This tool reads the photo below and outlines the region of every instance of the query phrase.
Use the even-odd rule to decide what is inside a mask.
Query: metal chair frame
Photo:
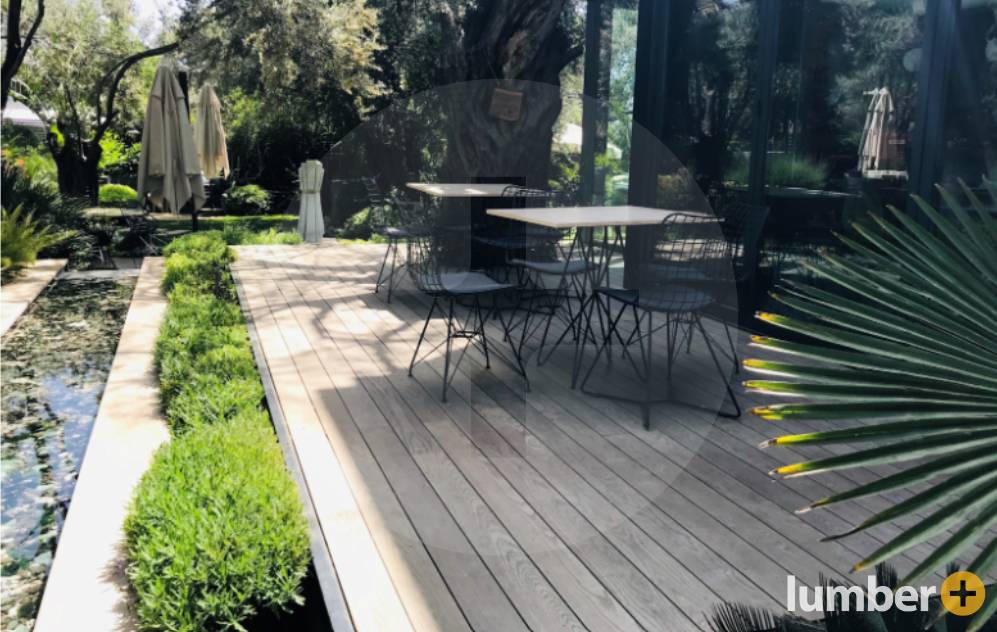
[[[586,328],[577,356],[580,361],[592,330],[593,312],[597,307],[602,338],[596,356],[581,382],[581,390],[586,394],[640,405],[645,428],[650,429],[650,409],[652,404],[668,402],[690,405],[672,398],[672,369],[679,349],[684,345],[689,353],[693,335],[697,331],[701,334],[734,408],[734,412],[718,411],[720,417],[739,418],[741,409],[720,363],[721,346],[703,326],[702,320],[710,307],[719,303],[735,284],[735,276],[731,261],[732,246],[723,233],[715,219],[692,214],[678,213],[669,216],[658,229],[653,252],[648,262],[642,265],[636,276],[639,290],[623,290],[606,287],[596,287],[585,317]],[[643,398],[638,399],[619,396],[587,389],[587,385],[604,352],[611,361],[613,338],[621,343],[624,356],[628,358],[644,388]],[[653,334],[663,329],[666,335],[666,346],[668,397],[658,398],[653,397]],[[627,312],[633,315],[634,327],[625,340],[621,329],[621,321]],[[655,326],[655,314],[664,314],[665,324]],[[571,387],[576,385],[580,365],[577,361]],[[629,349],[636,345],[639,349],[640,362]],[[613,302],[621,304],[613,316]]]
[[[545,357],[543,353],[554,317],[560,318],[570,330],[575,341],[581,333],[576,311],[572,308],[571,300],[579,300],[579,311],[586,298],[585,279],[592,267],[588,260],[581,256],[581,248],[569,229],[560,229],[531,225],[512,225],[504,241],[507,266],[518,270],[519,283],[525,287],[529,302],[521,322],[520,353],[528,340],[543,326],[538,353],[538,365],[542,365],[565,336],[560,337]],[[516,208],[546,208],[554,196],[552,192],[510,185],[503,192],[503,197],[516,198]],[[567,315],[563,313],[562,307],[566,307]],[[548,281],[556,283],[552,288]],[[547,317],[538,321],[539,316]]]
[[[378,293],[382,285],[387,284],[387,302],[390,303],[395,287],[395,276],[401,267],[405,267],[406,263],[396,266],[399,242],[407,239],[408,235],[404,228],[388,226],[388,217],[387,208],[389,204],[376,181],[373,177],[363,177],[361,179],[366,189],[370,206],[370,220],[373,233],[382,237],[387,241],[388,247],[383,258],[375,285],[374,294]],[[386,277],[384,273],[387,266],[389,255],[392,261]]]
[[[735,286],[744,287],[750,296],[754,291],[753,281],[756,275],[761,244],[762,233],[770,212],[768,207],[747,204],[738,202],[727,206],[720,215],[720,226],[730,247]],[[729,345],[730,354],[721,349],[722,353],[734,363],[736,373],[740,373],[740,364],[735,343],[727,319],[719,319],[723,324]],[[726,296],[720,298],[722,303]]]
[[[484,354],[487,369],[491,368],[491,356],[495,355],[523,377],[529,392],[530,384],[519,350],[511,341],[511,327],[515,313],[506,321],[499,308],[498,294],[511,293],[516,295],[514,303],[518,302],[520,288],[515,285],[497,281],[483,273],[470,271],[470,251],[472,236],[467,227],[445,226],[439,222],[439,217],[427,211],[420,203],[396,200],[408,233],[408,274],[415,287],[433,299],[409,366],[408,376],[412,377],[413,367],[445,344],[442,401],[447,403],[447,392],[469,347],[476,344]],[[489,347],[486,330],[487,320],[496,313],[504,334],[503,341],[509,341],[514,358],[514,363],[496,349]],[[430,321],[438,311],[445,318],[447,326],[446,338],[420,357],[419,352],[426,336]],[[453,340],[462,338],[468,341],[456,361],[452,360]],[[463,317],[455,311],[457,307],[468,307],[467,313]],[[485,296],[492,299],[490,305],[483,305],[482,300]],[[461,303],[470,299],[469,306]]]

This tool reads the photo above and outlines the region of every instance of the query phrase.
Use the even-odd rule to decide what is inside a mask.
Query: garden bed
[[[308,529],[297,486],[286,468],[264,401],[264,394],[227,264],[235,258],[222,232],[209,232],[183,237],[166,249],[166,270],[162,281],[169,305],[155,350],[162,402],[174,440],[160,449],[136,490],[125,524],[130,577],[138,596],[137,612],[143,626],[167,629],[212,629],[238,625],[275,630],[293,624],[295,629],[329,629],[321,598],[309,598],[307,605],[321,610],[301,609],[311,574]]]

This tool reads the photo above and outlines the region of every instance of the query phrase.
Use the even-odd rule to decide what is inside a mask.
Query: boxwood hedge
[[[125,526],[130,576],[138,597],[137,611],[143,628],[152,630],[191,631],[236,629],[263,607],[280,613],[301,601],[301,585],[309,563],[308,533],[297,488],[286,469],[268,415],[263,406],[264,395],[227,264],[236,258],[219,231],[184,236],[167,247],[163,287],[168,293],[168,307],[155,348],[161,397],[174,439],[158,451],[135,492]]]

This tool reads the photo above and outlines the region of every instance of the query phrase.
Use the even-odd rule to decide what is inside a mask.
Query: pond
[[[0,512],[0,589],[3,597],[0,630],[31,631],[59,537],[69,506],[135,285],[134,279],[60,280],[43,293],[15,327],[3,336],[0,354],[2,412],[0,412],[2,469],[2,508]]]

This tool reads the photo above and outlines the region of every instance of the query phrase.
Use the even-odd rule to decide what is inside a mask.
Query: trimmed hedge
[[[138,615],[145,630],[190,631],[240,629],[240,624],[264,607],[280,613],[301,602],[301,585],[309,563],[308,531],[297,488],[287,471],[268,416],[263,407],[264,394],[228,267],[235,257],[218,230],[180,237],[167,247],[163,286],[170,302],[155,347],[155,359],[159,373],[161,397],[174,439],[159,450],[135,492],[125,526],[130,576],[138,596]]]
[[[259,215],[266,212],[270,204],[271,197],[269,192],[259,186],[250,184],[243,186],[237,186],[230,189],[223,195],[225,213],[232,215]]]
[[[267,414],[251,409],[227,421],[203,427],[169,443],[157,452],[149,472],[144,476],[124,527],[131,563],[128,572],[139,597],[137,612],[145,629],[190,631],[236,629],[260,607],[281,610],[301,601],[300,590],[309,559],[308,536],[296,487],[285,471],[281,451],[274,439]]]
[[[100,205],[105,207],[124,208],[133,207],[138,205],[137,194],[136,190],[126,185],[116,184],[107,184],[99,186],[98,196]]]

